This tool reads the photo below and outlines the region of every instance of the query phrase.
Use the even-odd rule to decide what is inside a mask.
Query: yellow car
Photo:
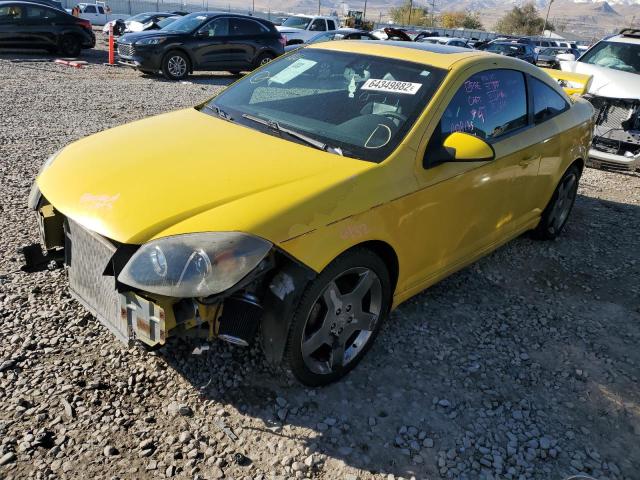
[[[546,240],[558,236],[569,216],[591,140],[593,108],[586,101],[569,98],[553,79],[536,67],[519,60],[461,48],[390,42],[329,42],[302,49],[258,69],[202,105],[124,125],[70,144],[46,162],[30,194],[30,206],[36,211],[47,252],[67,263],[71,292],[124,342],[138,340],[152,346],[164,344],[171,335],[190,334],[246,345],[258,337],[270,362],[286,362],[297,378],[307,385],[322,385],[340,378],[354,367],[370,347],[390,309],[526,231]]]

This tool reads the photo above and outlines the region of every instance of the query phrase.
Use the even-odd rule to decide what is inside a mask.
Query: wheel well
[[[174,51],[180,52],[186,56],[189,62],[189,73],[193,73],[194,63],[191,57],[187,51],[181,48],[177,47],[176,48],[172,48],[167,51],[162,58],[164,63],[164,60],[168,54]]]
[[[397,255],[392,246],[383,241],[375,240],[371,240],[358,244],[352,248],[366,248],[373,252],[381,258],[387,266],[389,273],[391,282],[392,292],[395,292],[395,288],[397,284],[399,273],[399,263]]]
[[[579,167],[580,173],[582,173],[584,169],[585,163],[583,159],[582,158],[578,158],[571,164],[572,166],[575,165]]]

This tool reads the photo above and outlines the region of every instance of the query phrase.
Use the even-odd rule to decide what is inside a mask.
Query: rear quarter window
[[[543,82],[530,76],[531,94],[533,101],[533,107],[534,123],[539,124],[554,117],[567,110],[569,106],[565,99],[552,88]]]

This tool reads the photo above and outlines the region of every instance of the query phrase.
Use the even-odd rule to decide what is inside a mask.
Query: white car
[[[286,37],[288,44],[303,43],[315,36],[320,32],[329,31],[336,31],[339,27],[339,21],[337,17],[323,16],[299,15],[294,15],[286,19],[281,25],[276,27],[281,34]]]
[[[421,39],[420,38],[419,42],[426,43],[430,43],[444,45],[460,47],[471,48],[468,44],[468,39],[456,37],[425,37]]]
[[[560,62],[560,70],[585,74],[593,76],[587,97],[596,109],[596,123],[592,146],[588,163],[592,166],[631,171],[640,169],[640,29],[626,28],[618,34],[599,41],[588,50],[576,61]]]
[[[166,18],[176,16],[174,13],[164,12],[143,12],[124,19],[125,28],[125,32],[138,32],[146,30],[152,23],[156,23]],[[115,24],[116,20],[111,20],[105,24],[102,30],[104,34],[108,34],[110,26]]]
[[[92,25],[103,25],[112,20],[123,17],[122,15],[111,15],[110,10],[104,2],[97,2],[95,3],[81,3],[77,4],[80,11],[79,18],[85,19],[90,21]],[[73,12],[70,8],[65,10],[69,13]]]

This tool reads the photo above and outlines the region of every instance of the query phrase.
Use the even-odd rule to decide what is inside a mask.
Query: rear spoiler
[[[540,68],[558,82],[558,83],[569,96],[574,95],[583,95],[587,93],[591,85],[593,76],[589,75],[552,69]]]

